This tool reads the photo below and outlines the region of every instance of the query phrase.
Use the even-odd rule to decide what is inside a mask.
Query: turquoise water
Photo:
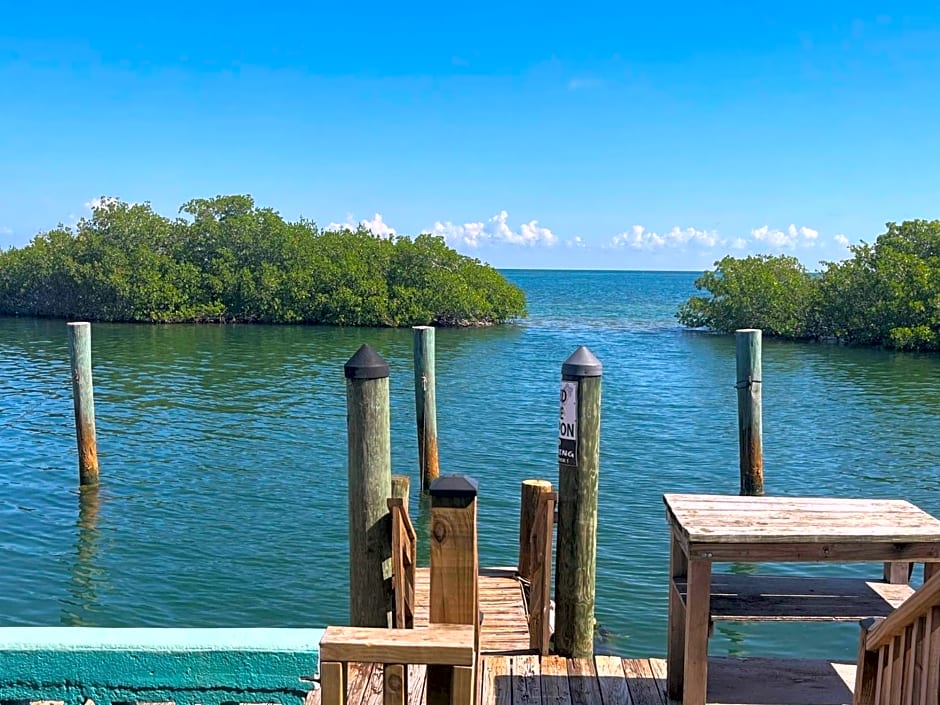
[[[0,319],[0,623],[9,625],[194,626],[319,626],[346,621],[345,392],[342,365],[363,341],[383,353],[391,367],[393,468],[417,481],[410,331],[291,327],[94,325],[93,346],[99,449],[103,482],[97,502],[79,502],[65,324],[60,321]],[[694,273],[508,271],[528,295],[530,318],[513,327],[437,331],[437,395],[442,471],[471,474],[480,484],[480,554],[484,565],[516,563],[519,483],[530,476],[556,481],[557,399],[561,362],[583,343],[604,362],[597,601],[604,648],[626,655],[657,655],[665,652],[667,533],[661,496],[665,492],[738,492],[733,338],[681,330],[672,313],[693,291]],[[773,494],[902,497],[940,516],[940,357],[764,341],[764,403],[766,491]],[[857,626],[851,625],[718,625],[712,653],[804,655],[855,658]],[[879,575],[880,565],[771,567],[766,570]],[[427,511],[413,495],[411,507],[421,531]]]

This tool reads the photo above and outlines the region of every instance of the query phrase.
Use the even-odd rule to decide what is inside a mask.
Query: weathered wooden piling
[[[436,410],[435,381],[435,328],[430,326],[414,326],[413,331],[415,397],[419,468],[422,492],[427,493],[431,484],[439,475],[439,461]]]
[[[521,496],[518,571],[520,577],[526,581],[531,581],[537,558],[533,553],[533,547],[530,540],[538,509],[543,494],[552,492],[552,485],[549,481],[534,479],[527,479],[521,483]]]
[[[581,346],[563,363],[560,406],[558,460],[559,476],[556,576],[555,583],[556,618],[555,623],[555,648],[558,655],[573,658],[588,658],[593,657],[596,562],[596,550],[602,365],[588,348]]]
[[[736,380],[738,411],[738,426],[740,473],[740,496],[758,496],[764,494],[762,442],[762,374],[761,347],[762,331],[758,329],[740,329],[735,332],[736,346]]]
[[[469,477],[458,475],[445,475],[435,480],[429,488],[431,507],[430,574],[429,623],[434,624],[454,624],[477,625],[479,620],[477,510],[478,484]],[[451,702],[452,692],[473,692],[475,677],[471,667],[429,666],[427,674],[427,705],[444,705]]]
[[[89,486],[97,484],[99,480],[99,467],[97,451],[93,383],[91,364],[91,327],[89,322],[68,322],[70,359],[76,433],[79,464],[79,474],[80,486]]]
[[[391,554],[387,500],[391,493],[390,419],[389,404],[389,368],[385,360],[368,345],[363,345],[345,364],[344,371],[347,382],[349,556],[350,625],[361,627],[387,627],[391,625],[391,601],[389,561]]]

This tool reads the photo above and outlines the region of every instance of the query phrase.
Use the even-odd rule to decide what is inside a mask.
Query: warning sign
[[[577,466],[577,399],[578,383],[571,381],[562,381],[560,398],[559,433],[558,460],[559,464]]]

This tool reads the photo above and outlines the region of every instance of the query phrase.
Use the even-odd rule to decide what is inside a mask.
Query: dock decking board
[[[527,623],[521,588],[513,568],[489,568],[480,570],[479,607],[484,614],[481,641],[478,705],[670,705],[666,695],[666,660],[657,658],[632,659],[599,654],[593,659],[567,659],[556,656],[540,657],[528,649]],[[751,658],[747,659],[709,657],[708,705],[851,705],[855,665],[816,660]],[[371,664],[350,664],[348,705],[382,705],[382,665]],[[428,625],[429,571],[417,569],[415,627]],[[408,670],[409,705],[425,705],[426,667],[413,665]],[[311,693],[304,705],[321,705],[319,688]]]
[[[479,705],[670,705],[665,694],[665,660],[656,658],[633,659],[599,655],[592,659],[566,659],[555,656],[540,657],[534,654],[482,655]],[[708,705],[851,705],[854,664],[807,659],[750,658],[746,659],[713,657],[709,659]],[[350,705],[381,705],[382,666],[360,665],[350,676]],[[409,705],[423,705],[426,673],[409,671]],[[308,699],[306,705],[320,705],[318,689]]]

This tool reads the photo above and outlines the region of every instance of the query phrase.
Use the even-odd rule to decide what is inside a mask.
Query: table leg
[[[685,647],[686,610],[675,584],[675,579],[684,579],[687,575],[688,558],[674,533],[671,537],[670,558],[670,573],[668,599],[667,677],[667,691],[670,699],[678,700],[682,699]]]
[[[890,561],[884,563],[883,580],[888,583],[895,584],[908,584],[913,570],[913,563],[904,561]]]
[[[688,567],[688,580],[686,610],[683,705],[706,705],[708,659],[707,654],[710,606],[711,561],[707,560],[690,560]]]

